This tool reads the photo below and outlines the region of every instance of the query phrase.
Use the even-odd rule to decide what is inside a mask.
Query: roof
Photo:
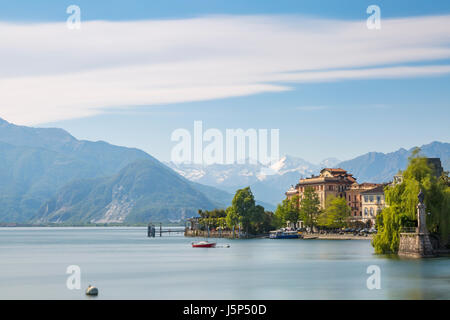
[[[347,173],[347,171],[341,168],[325,168],[321,170],[321,172],[326,171],[328,171],[332,173]]]
[[[366,182],[359,184],[355,182],[351,187],[353,188],[351,189],[362,190],[360,189],[365,190],[373,189],[379,186],[382,186],[382,184],[376,183],[368,183]]]
[[[378,186],[372,189],[365,191],[361,192],[361,194],[384,194],[384,185],[379,185],[381,186]]]

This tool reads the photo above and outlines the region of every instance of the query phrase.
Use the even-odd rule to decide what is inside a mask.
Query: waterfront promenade
[[[372,240],[372,234],[364,235],[343,234],[331,233],[326,234],[312,233],[306,233],[302,236],[304,240],[311,240],[315,239],[320,240]],[[203,230],[191,230],[187,228],[184,233],[185,237],[200,237],[221,238],[247,238],[241,234],[236,230],[233,237],[233,232],[226,230],[222,231],[218,231],[214,230],[209,232],[209,236],[207,231]],[[261,235],[250,235],[248,238],[269,238],[269,234],[263,234]]]
[[[373,236],[369,234],[369,235],[365,236],[349,234],[306,234],[302,236],[304,240],[316,239],[321,240],[372,240]]]

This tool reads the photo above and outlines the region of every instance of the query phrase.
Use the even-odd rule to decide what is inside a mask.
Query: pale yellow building
[[[361,193],[375,188],[382,185],[381,184],[369,183],[365,183],[359,184],[355,182],[350,187],[346,192],[347,202],[351,209],[351,220],[356,221],[361,221],[363,217],[362,201],[362,197]]]
[[[362,206],[362,221],[367,224],[370,220],[371,227],[375,225],[375,221],[377,214],[381,212],[386,206],[384,192],[384,186],[382,185],[373,189],[366,191],[361,192],[362,202],[361,200]]]

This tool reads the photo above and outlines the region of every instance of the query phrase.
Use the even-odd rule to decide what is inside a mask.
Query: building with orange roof
[[[289,190],[285,193],[289,199],[296,195],[299,195],[299,201],[301,202],[304,196],[305,190],[309,187],[313,189],[318,196],[321,208],[325,209],[327,201],[330,197],[338,197],[345,198],[349,207],[351,208],[351,220],[365,222],[370,219],[373,222],[374,217],[364,216],[363,201],[362,193],[376,189],[378,190],[376,197],[379,198],[379,192],[383,188],[383,184],[367,183],[358,184],[355,177],[344,169],[338,168],[323,168],[318,176],[312,176],[308,178],[300,179],[296,186],[291,186]],[[384,204],[384,194],[382,198]]]

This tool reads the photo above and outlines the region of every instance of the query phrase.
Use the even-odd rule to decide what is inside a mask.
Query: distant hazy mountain
[[[145,159],[157,163],[157,160],[140,150],[114,146],[103,142],[79,141],[63,130],[57,129],[33,128],[13,125],[1,119],[0,124],[0,158],[2,162],[0,169],[0,221],[7,222],[20,222],[27,221],[37,211],[44,201],[48,200],[56,191],[67,183],[75,179],[92,178],[110,175],[117,172],[126,165],[139,159]]]
[[[332,168],[336,167],[337,164],[341,162],[339,159],[335,158],[326,158],[328,159],[324,159],[319,165],[320,168]]]
[[[263,181],[274,175],[283,175],[289,172],[294,172],[303,175],[309,175],[318,171],[320,167],[302,159],[286,155],[278,161],[270,166],[266,166],[259,164],[251,164],[247,163],[241,164],[236,163],[232,164],[217,164],[209,165],[187,164],[176,164],[172,162],[164,163],[189,180],[194,181],[208,185],[219,185],[225,188],[240,186],[246,186],[251,185],[259,181]]]
[[[80,218],[101,219],[102,204],[110,204],[110,211],[119,216],[128,209],[119,205],[126,197],[119,190],[127,191],[130,198],[138,204],[129,209],[137,218],[130,216],[127,221],[135,221],[149,212],[163,218],[163,207],[167,207],[167,218],[178,216],[178,220],[185,209],[186,213],[195,207],[201,208],[216,205],[224,205],[224,199],[231,199],[231,195],[223,191],[188,182],[154,158],[141,150],[115,146],[102,142],[79,141],[65,131],[60,129],[33,128],[14,125],[0,119],[0,222],[23,222],[31,220],[76,221]],[[141,172],[147,179],[147,193],[143,195],[133,193],[136,186],[140,186],[141,177],[135,172]],[[167,204],[162,197],[150,192],[170,189],[174,194],[167,194]],[[136,165],[141,160],[145,160],[146,169]],[[36,214],[38,210],[46,216],[41,218]],[[152,202],[143,207],[145,199]],[[49,206],[46,210],[42,209],[44,202]],[[179,187],[177,177],[183,181]],[[87,202],[90,206],[85,205],[76,201]],[[123,181],[129,183],[120,188]],[[130,191],[125,186],[134,186]]]
[[[300,158],[287,155],[283,157],[277,162],[269,167],[265,167],[261,165],[251,165],[245,164],[202,166],[182,165],[167,164],[188,179],[229,191],[249,185],[257,198],[274,205],[282,201],[285,197],[284,193],[291,185],[295,185],[301,177],[306,177],[319,173],[324,167],[340,167],[350,172],[356,177],[358,182],[389,182],[398,171],[406,168],[412,150],[401,149],[388,154],[372,152],[348,161],[341,162],[335,158],[328,158],[317,164],[313,164]],[[450,143],[434,142],[421,147],[422,154],[428,157],[440,157],[445,170],[450,170]]]
[[[318,170],[318,166],[304,160],[304,159],[287,155],[286,155],[279,160],[279,161],[269,167],[277,174],[282,175],[289,172],[295,172],[299,173],[303,175],[307,175],[315,172]]]
[[[227,164],[223,165],[217,164],[204,166],[193,164],[175,164],[170,162],[166,164],[183,176],[189,180],[216,187],[231,193],[242,187],[250,186],[254,194],[256,199],[264,200],[266,209],[270,207],[269,204],[274,208],[284,197],[284,193],[291,184],[295,184],[301,176],[309,176],[320,171],[321,165],[315,165],[300,158],[286,155],[278,161],[270,166],[264,166],[260,164]],[[324,161],[329,164],[339,161],[331,158]]]
[[[110,177],[76,181],[65,186],[54,198],[43,205],[36,216],[37,222],[88,222],[99,223],[122,222],[134,223],[139,222],[177,220],[182,219],[196,215],[198,209],[212,209],[218,207],[223,207],[227,204],[217,202],[207,196],[209,190],[204,189],[205,193],[198,190],[193,183],[183,178],[172,170],[160,164],[147,160],[141,160],[128,165],[117,174]]]
[[[354,174],[354,175],[358,180],[358,182],[378,182],[378,183],[391,181],[393,176],[400,170],[406,169],[409,157],[413,149],[412,147],[410,150],[402,149],[388,154],[374,152],[368,153],[352,160],[341,162],[338,166]],[[421,146],[421,152],[424,156],[440,158],[445,171],[446,170],[450,170],[450,143],[432,142],[433,143]]]
[[[223,165],[215,164],[206,166],[195,164],[175,164],[171,162],[164,163],[187,179],[206,185],[220,185],[225,188],[229,187],[233,188],[238,185],[247,186],[259,180],[257,176],[260,171],[260,165],[242,164],[237,164]]]
[[[397,172],[406,168],[408,158],[412,150],[401,149],[387,154],[372,152],[342,163],[334,158],[329,158],[316,165],[292,156],[285,156],[269,167],[250,164],[216,165],[207,166],[167,163],[173,170],[141,150],[116,146],[103,142],[79,141],[62,129],[33,128],[13,125],[0,118],[0,222],[51,221],[85,222],[89,221],[104,222],[121,221],[132,222],[152,220],[175,220],[194,215],[199,208],[225,207],[230,203],[234,193],[239,188],[250,186],[258,203],[270,210],[284,198],[284,192],[301,178],[316,174],[324,167],[342,167],[355,175],[359,182],[389,182]],[[450,143],[434,142],[421,147],[423,155],[430,157],[440,157],[445,171],[450,169]]]

